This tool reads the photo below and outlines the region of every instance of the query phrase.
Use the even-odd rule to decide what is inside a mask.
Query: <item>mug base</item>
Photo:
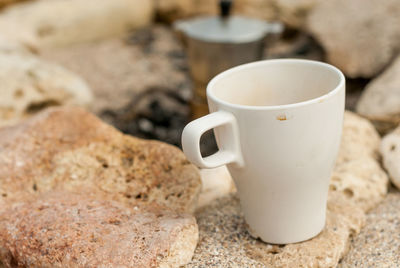
[[[324,223],[321,228],[319,228],[316,232],[303,237],[291,240],[291,239],[276,240],[272,240],[265,237],[261,237],[261,236],[257,234],[257,232],[253,229],[247,224],[246,223],[246,228],[251,237],[255,239],[258,239],[265,243],[270,244],[281,245],[297,243],[304,242],[314,238],[315,237],[321,233],[325,227],[325,223]]]

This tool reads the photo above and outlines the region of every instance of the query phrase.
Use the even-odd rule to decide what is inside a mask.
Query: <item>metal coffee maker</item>
[[[190,73],[194,82],[194,92],[191,104],[192,116],[193,119],[200,117],[208,113],[206,94],[206,86],[211,79],[221,72],[232,67],[242,64],[262,59],[265,41],[269,39],[268,37],[275,36],[283,31],[283,27],[281,23],[271,23],[261,20],[240,16],[231,16],[230,12],[232,5],[232,1],[224,0],[220,0],[220,16],[201,17],[187,20],[183,20],[175,22],[174,27],[177,31],[186,49],[190,69]]]

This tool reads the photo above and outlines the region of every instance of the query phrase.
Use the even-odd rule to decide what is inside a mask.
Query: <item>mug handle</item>
[[[244,165],[240,147],[238,125],[235,117],[231,113],[224,111],[217,111],[190,122],[184,129],[182,135],[182,144],[183,150],[187,158],[194,164],[202,168],[212,168],[228,164],[233,163],[240,167]],[[224,138],[219,145],[219,151],[210,156],[203,158],[200,151],[200,138],[206,131],[218,127],[222,127],[224,132]]]

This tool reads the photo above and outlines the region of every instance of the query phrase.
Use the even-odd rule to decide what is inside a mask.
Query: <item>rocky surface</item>
[[[128,208],[119,203],[110,201],[92,199],[82,194],[74,194],[63,192],[56,192],[42,196],[38,199],[23,203],[18,203],[0,214],[0,262],[9,267],[178,267],[189,262],[197,243],[198,231],[195,219],[192,215],[178,213],[156,204],[138,205],[134,207]]]
[[[118,38],[94,43],[85,44],[63,48],[45,50],[41,52],[41,57],[58,63],[80,74],[87,82],[93,90],[96,101],[91,108],[97,115],[106,110],[117,111],[128,106],[138,94],[150,88],[158,88],[162,90],[171,90],[175,92],[181,92],[185,95],[190,94],[190,82],[187,72],[187,67],[182,48],[170,29],[164,26],[156,26],[136,32],[127,39]]]
[[[301,243],[278,246],[264,243],[251,237],[247,230],[238,199],[234,194],[217,200],[200,210],[196,215],[199,227],[199,242],[192,260],[186,267],[335,267],[340,257],[345,253],[348,246],[348,237],[358,232],[364,221],[364,215],[361,210],[340,199],[331,200],[329,206],[326,226],[323,232],[313,239]]]
[[[400,206],[400,191],[392,189],[391,191],[382,203],[368,213],[366,219],[367,224],[358,235],[352,238],[349,252],[340,263],[338,267],[400,267],[400,252],[399,248],[400,234],[400,220],[399,216]]]
[[[360,158],[349,161],[345,163],[337,164],[332,175],[330,185],[330,192],[339,192],[342,198],[353,202],[364,211],[367,211],[374,207],[385,198],[388,186],[388,175],[381,169],[379,162],[372,158],[363,156],[360,156]]]
[[[202,188],[197,205],[197,209],[205,206],[209,204],[214,200],[225,196],[236,191],[236,189],[229,172],[225,165],[217,168],[209,169],[201,169],[200,174],[202,182]]]
[[[329,62],[335,65],[345,73],[348,77],[371,77],[382,71],[390,62],[396,54],[400,46],[399,38],[400,29],[396,26],[400,24],[400,11],[397,0],[357,0],[353,1],[340,0],[336,1],[323,1],[314,8],[308,19],[307,26],[309,30],[322,45],[327,53],[327,58]]]
[[[58,71],[49,73],[40,69],[62,70],[71,75],[61,76],[64,82],[79,85],[82,90],[64,89],[72,94],[66,103],[84,105],[88,104],[88,98],[80,94],[88,88],[82,80],[64,69],[36,58],[31,52],[41,52],[39,57],[62,64],[80,75],[94,91],[95,105],[90,109],[108,120],[110,112],[121,111],[122,116],[115,118],[128,122],[142,104],[132,101],[146,92],[162,92],[144,99],[144,110],[151,109],[166,116],[165,109],[153,108],[159,100],[178,92],[179,109],[185,106],[190,93],[190,82],[182,48],[177,42],[171,30],[165,27],[157,26],[141,30],[127,38],[115,38],[93,43],[86,42],[122,34],[130,28],[141,27],[151,20],[152,2],[105,1],[100,4],[74,0],[64,9],[66,1],[39,0],[34,2],[15,5],[0,12],[0,77],[2,81],[16,81],[9,84],[0,85],[0,118],[8,124],[29,116],[47,106],[64,104],[65,95],[54,93],[65,85],[57,83]],[[333,267],[346,252],[351,238],[351,250],[340,266],[398,266],[397,236],[399,193],[394,190],[379,208],[373,209],[384,197],[387,190],[387,176],[379,166],[379,136],[369,122],[353,114],[346,113],[342,143],[337,164],[331,180],[326,229],[317,237],[304,243],[282,246],[268,245],[249,237],[236,194],[214,200],[235,190],[225,171],[211,172],[203,171],[203,192],[200,196],[200,209],[197,214],[200,227],[200,243],[190,267],[207,266],[310,266]],[[241,0],[237,2],[234,12],[269,20],[279,19],[294,28],[308,27],[309,31],[323,46],[330,62],[338,66],[350,77],[371,77],[384,69],[395,56],[399,48],[399,11],[396,0],[343,1],[336,2],[313,0]],[[103,198],[116,200],[128,205],[155,200],[159,192],[155,191],[146,192],[148,185],[140,181],[123,182],[120,176],[129,177],[132,170],[119,169],[126,161],[125,143],[135,146],[125,139],[121,142],[87,144],[81,148],[63,151],[52,158],[49,165],[55,165],[55,175],[38,173],[44,180],[30,181],[17,198],[28,197],[58,188],[76,191],[82,183]],[[382,133],[391,129],[400,121],[397,109],[399,58],[389,68],[369,84],[358,105],[358,111],[373,121]],[[218,13],[216,1],[172,0],[156,0],[158,19],[171,22],[179,17]],[[297,40],[284,38],[275,47],[265,49],[269,54],[265,58],[284,57],[299,57],[323,60],[323,51],[310,36],[302,34]],[[385,167],[396,185],[400,178],[398,167],[400,142],[398,130],[383,140],[381,150]],[[187,181],[179,188],[161,189],[164,193],[158,201],[169,205],[178,201],[181,190],[189,185]],[[13,187],[0,182],[0,206],[4,206]],[[195,197],[179,204],[180,209],[190,211],[194,209]],[[41,61],[33,76],[24,66]],[[98,187],[87,181],[85,177],[96,178],[105,183]],[[140,127],[150,132],[163,132],[150,126],[145,121]],[[372,209],[367,216],[367,227],[356,237],[365,219],[364,212]],[[61,149],[72,140],[57,137]],[[47,89],[52,94],[42,95],[42,84],[54,86]],[[200,187],[198,180],[193,187],[196,198]],[[7,142],[16,132],[11,131],[3,140]],[[23,172],[17,160],[13,169]],[[117,180],[110,183],[100,173]],[[27,93],[20,98],[20,85]],[[80,163],[90,166],[87,172]],[[54,127],[44,128],[50,134]],[[161,166],[156,172],[170,168]],[[37,149],[32,143],[26,148]],[[57,176],[62,176],[61,180],[52,180]],[[0,159],[7,162],[8,155]],[[63,181],[68,175],[73,179]],[[225,180],[217,181],[223,175]]]
[[[10,203],[20,200],[27,196],[38,196],[54,190],[63,190],[79,193],[85,189],[97,198],[110,199],[118,201],[131,207],[139,203],[149,203],[156,202],[178,211],[193,212],[201,187],[201,183],[197,168],[190,164],[180,150],[172,146],[156,141],[148,141],[124,135],[112,127],[106,124],[93,115],[80,108],[70,107],[59,107],[49,109],[16,126],[0,129],[0,200]]]
[[[80,77],[61,66],[40,59],[30,54],[26,51],[22,53],[18,48],[12,45],[5,48],[0,47],[0,126],[13,124],[24,118],[28,117],[49,106],[70,105],[88,106],[92,100],[92,93],[89,87]]]
[[[345,112],[344,127],[341,148],[336,166],[332,175],[329,192],[326,227],[318,236],[305,242],[281,246],[267,244],[251,238],[247,230],[238,199],[235,194],[213,201],[210,205],[199,209],[196,215],[198,222],[200,233],[199,243],[192,261],[187,267],[211,266],[226,267],[236,266],[249,267],[335,267],[348,250],[350,237],[355,236],[365,223],[365,213],[383,200],[387,192],[388,182],[387,176],[378,163],[378,154],[380,139],[372,124],[366,120],[350,112]]]
[[[388,173],[391,180],[394,185],[400,190],[400,126],[397,129],[383,138],[380,149],[383,157],[383,164]]]
[[[129,0],[105,0],[101,1],[91,0],[84,1],[76,0],[62,0],[58,1],[46,0],[37,0],[10,6],[0,12],[0,32],[12,40],[16,40],[31,47],[39,48],[48,47],[56,47],[102,39],[108,37],[120,35],[129,30],[136,29],[147,25],[152,21],[153,15],[153,1]]]
[[[369,157],[379,161],[380,156],[379,149],[381,139],[379,135],[374,127],[371,122],[352,112],[346,111],[345,113],[343,125],[342,137],[339,154],[337,160],[337,164],[340,164],[359,159],[361,157]]]
[[[380,132],[385,133],[395,128],[400,122],[400,56],[398,56],[390,66],[381,74],[369,83],[363,92],[357,104],[357,112],[372,121]]]

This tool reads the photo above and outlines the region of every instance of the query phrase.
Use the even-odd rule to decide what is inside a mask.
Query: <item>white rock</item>
[[[379,131],[386,132],[396,127],[400,121],[400,56],[398,56],[394,62],[380,75],[369,83],[363,92],[357,104],[357,112],[373,121]]]
[[[147,25],[152,21],[153,13],[153,1],[133,0],[61,0],[37,0],[10,6],[0,13],[0,32],[12,39],[28,45],[32,47],[57,47],[77,43],[91,41],[122,34],[130,30]]]
[[[385,167],[389,174],[390,179],[395,186],[400,189],[400,126],[397,129],[383,138],[380,149],[383,157],[383,163]]]
[[[396,54],[400,46],[399,38],[400,32],[400,12],[398,0],[337,0],[333,1],[321,1],[312,11],[307,21],[308,29],[322,45],[326,52],[328,61],[341,69],[347,76],[354,77],[371,77],[383,70],[383,69]]]
[[[92,99],[92,95],[91,91],[84,81],[76,75],[60,66],[40,60],[34,56],[26,54],[11,53],[7,54],[0,52],[0,126],[12,124],[17,122],[22,119],[31,115],[48,106],[57,105],[69,105],[88,106]]]

